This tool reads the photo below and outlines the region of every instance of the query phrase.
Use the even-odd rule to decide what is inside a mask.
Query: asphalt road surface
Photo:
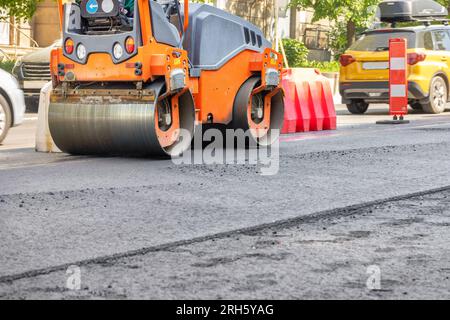
[[[263,177],[257,165],[178,165],[169,160],[118,158],[73,157],[62,154],[39,154],[34,152],[32,134],[36,122],[30,114],[25,125],[14,129],[0,150],[0,298],[219,298],[365,298],[369,299],[420,298],[450,299],[450,209],[450,113],[434,116],[415,113],[410,116],[411,124],[398,126],[375,126],[375,120],[386,119],[387,107],[377,106],[364,116],[351,116],[342,107],[338,108],[340,129],[336,131],[300,134],[282,137],[280,146],[279,173]],[[81,290],[68,290],[66,282],[74,265],[81,268]]]

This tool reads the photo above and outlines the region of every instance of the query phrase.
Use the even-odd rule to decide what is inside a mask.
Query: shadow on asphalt
[[[364,114],[359,116],[379,116],[389,115],[389,108],[388,106],[384,107],[380,107],[378,106],[371,109],[369,106],[369,110]],[[359,115],[353,115],[345,108],[343,109],[337,109],[336,112],[337,116],[357,116]],[[427,113],[409,108],[408,110],[408,114],[413,115],[427,115]],[[445,112],[440,115],[449,114],[450,114],[450,110],[448,107]]]
[[[26,97],[25,99],[26,109],[26,113],[38,113],[39,103],[39,97]]]

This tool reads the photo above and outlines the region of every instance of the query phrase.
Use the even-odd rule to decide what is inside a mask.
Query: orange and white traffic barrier
[[[389,77],[390,115],[394,116],[394,120],[401,119],[408,113],[408,102],[407,57],[407,39],[390,39],[389,44]]]
[[[321,74],[318,70],[311,68],[291,68],[283,70],[283,88],[285,92],[285,116],[282,134],[287,134],[299,132],[330,130],[336,130],[336,113],[332,90],[328,79]]]

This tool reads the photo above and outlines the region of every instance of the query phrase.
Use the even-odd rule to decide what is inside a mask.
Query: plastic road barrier
[[[36,144],[35,148],[37,152],[43,152],[52,153],[61,152],[56,146],[51,136],[48,124],[48,112],[50,101],[50,96],[52,89],[52,84],[53,83],[49,82],[41,89],[39,105],[38,116],[38,121],[36,135]]]
[[[408,113],[408,92],[407,69],[407,39],[390,39],[389,44],[389,69],[390,115],[401,118]]]
[[[283,86],[285,93],[285,114],[284,125],[282,131],[283,134],[302,132],[328,130],[334,130],[337,128],[336,119],[336,114],[332,90],[328,79],[322,75],[318,70],[310,68],[293,68],[284,70],[283,79]]]

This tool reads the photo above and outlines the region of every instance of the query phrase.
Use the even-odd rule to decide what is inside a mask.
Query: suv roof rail
[[[434,22],[440,22],[445,25],[448,26],[450,22],[450,19],[440,19],[432,18],[428,19],[421,19],[416,21],[422,23],[426,26],[432,26],[430,25]]]
[[[433,22],[439,22],[446,26],[448,26],[450,23],[450,19],[429,18],[428,18],[426,19],[418,19],[412,20],[409,22],[414,22],[421,23],[425,26],[427,27],[431,26]],[[391,25],[392,28],[396,28],[398,23],[397,20],[396,22],[392,22]]]

